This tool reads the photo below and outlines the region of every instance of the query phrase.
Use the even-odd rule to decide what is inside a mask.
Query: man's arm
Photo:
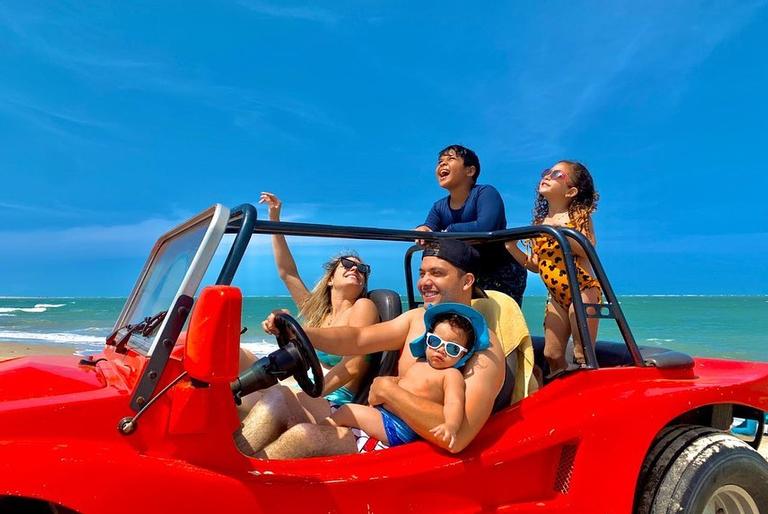
[[[410,328],[411,320],[414,316],[423,316],[423,310],[415,309],[402,314],[393,320],[364,327],[304,328],[313,346],[321,350],[338,355],[361,355],[388,350],[399,350],[403,348]]]
[[[465,389],[465,401],[464,416],[453,447],[449,447],[447,442],[440,440],[430,433],[430,429],[445,422],[442,405],[417,396],[401,388],[389,377],[380,377],[372,384],[369,402],[373,405],[382,404],[402,419],[423,438],[440,447],[455,453],[464,449],[474,438],[484,425],[491,413],[494,401],[502,387],[505,371],[503,350],[495,334],[491,332],[491,347],[474,355],[464,369]]]

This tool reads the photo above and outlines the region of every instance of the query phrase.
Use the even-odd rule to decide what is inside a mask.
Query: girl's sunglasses
[[[541,178],[543,179],[548,177],[554,180],[567,179],[567,175],[562,170],[554,169],[544,169],[541,174]]]
[[[444,340],[435,334],[427,331],[426,338],[426,345],[433,350],[437,350],[444,345],[446,354],[450,357],[458,357],[463,352],[468,352],[468,349],[454,342]]]
[[[340,259],[340,263],[346,270],[350,270],[354,267],[362,274],[367,277],[370,273],[371,269],[370,265],[358,262],[348,258],[342,257]]]

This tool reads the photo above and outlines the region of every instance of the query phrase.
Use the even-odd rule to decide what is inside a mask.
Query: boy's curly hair
[[[557,162],[567,164],[571,170],[568,176],[568,185],[577,188],[578,192],[571,200],[569,207],[569,218],[575,229],[585,235],[590,241],[594,242],[594,233],[592,235],[591,214],[596,211],[599,198],[599,194],[595,189],[593,180],[589,171],[582,163],[575,161],[563,160]],[[539,193],[537,187],[535,204],[533,210],[533,224],[541,224],[547,215],[549,207],[548,202],[544,196]]]

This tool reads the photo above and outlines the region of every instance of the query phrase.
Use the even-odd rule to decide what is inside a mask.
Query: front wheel
[[[686,441],[682,449],[677,445],[669,445],[663,453],[672,453],[660,456],[659,461],[667,463],[662,470],[657,465],[653,471],[660,474],[654,479],[646,480],[646,486],[652,485],[652,489],[643,491],[643,498],[638,509],[638,514],[702,513],[707,514],[768,514],[768,462],[746,443],[726,433],[694,430],[688,432],[688,437],[680,436]],[[697,431],[700,435],[695,437]]]

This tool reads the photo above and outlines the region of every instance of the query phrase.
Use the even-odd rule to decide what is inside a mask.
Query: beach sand
[[[0,360],[22,356],[35,355],[73,355],[77,350],[75,346],[55,345],[27,344],[23,343],[0,342]]]
[[[0,361],[10,358],[33,355],[72,355],[77,351],[77,347],[60,345],[48,345],[0,342]],[[768,460],[768,435],[764,439],[759,451]]]

